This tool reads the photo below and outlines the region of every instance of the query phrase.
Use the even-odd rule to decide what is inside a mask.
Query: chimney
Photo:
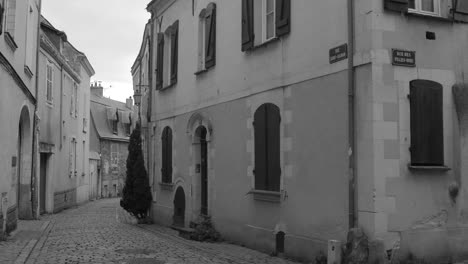
[[[126,104],[127,108],[132,109],[133,109],[133,99],[130,97],[126,99]]]
[[[91,93],[97,96],[103,97],[103,88],[100,81],[98,84],[97,80],[96,82],[93,83],[95,84],[91,84]]]

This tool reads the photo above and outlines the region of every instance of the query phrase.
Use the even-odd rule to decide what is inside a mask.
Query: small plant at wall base
[[[190,235],[190,239],[193,240],[203,242],[217,242],[221,240],[221,237],[219,232],[215,230],[211,221],[211,218],[207,216],[203,216],[201,217],[201,221],[197,224],[191,224],[195,231]]]
[[[144,161],[142,149],[141,132],[141,128],[139,124],[137,124],[130,137],[130,142],[128,148],[128,154],[126,166],[126,178],[122,198],[120,202],[121,207],[139,220],[146,219],[150,208],[152,199],[151,190],[147,173],[144,165]]]

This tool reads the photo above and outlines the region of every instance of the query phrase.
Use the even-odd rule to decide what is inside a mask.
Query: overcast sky
[[[133,94],[130,69],[139,51],[143,35],[144,27],[150,16],[145,9],[150,0],[42,0],[42,15],[52,23],[54,27],[65,32],[69,42],[86,55],[96,72],[91,80],[103,81],[104,95],[120,101],[124,101]]]

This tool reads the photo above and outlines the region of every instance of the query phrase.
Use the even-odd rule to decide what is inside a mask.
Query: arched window
[[[280,191],[280,178],[281,174],[280,157],[280,123],[281,119],[280,114],[280,110],[275,104],[267,103],[260,106],[256,111],[254,115],[254,123],[255,157],[255,167],[254,171],[255,179],[255,190]]]
[[[165,127],[162,134],[162,151],[161,155],[162,159],[162,164],[161,168],[162,180],[163,183],[172,183],[172,131],[170,127]]]

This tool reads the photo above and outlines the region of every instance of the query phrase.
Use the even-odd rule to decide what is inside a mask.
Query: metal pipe
[[[357,216],[356,211],[357,207],[356,196],[356,185],[357,181],[356,164],[356,157],[355,118],[355,78],[354,57],[355,35],[355,29],[354,25],[355,19],[354,0],[348,0],[347,8],[348,14],[348,71],[347,69],[348,77],[348,127],[349,153],[349,228],[357,227]]]

